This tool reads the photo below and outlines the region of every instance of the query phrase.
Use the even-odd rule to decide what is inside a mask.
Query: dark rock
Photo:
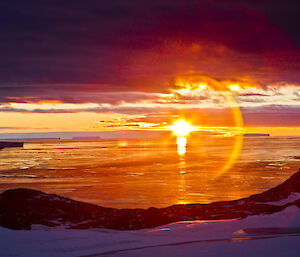
[[[0,141],[0,150],[5,148],[18,147],[23,147],[24,143],[22,142],[16,142]]]

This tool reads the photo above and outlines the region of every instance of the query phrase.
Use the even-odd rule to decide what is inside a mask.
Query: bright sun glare
[[[236,92],[242,89],[240,87],[239,85],[230,85],[229,87],[232,92]]]
[[[178,137],[184,137],[188,135],[193,129],[193,127],[187,122],[183,120],[178,120],[180,121],[175,122],[171,128],[174,134]]]

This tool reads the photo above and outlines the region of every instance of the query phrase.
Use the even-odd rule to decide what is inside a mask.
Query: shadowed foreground
[[[47,194],[39,191],[28,189],[13,189],[3,192],[0,196],[0,226],[15,229],[31,229],[32,224],[40,224],[52,227],[59,226],[72,229],[101,228],[106,228],[120,230],[134,230],[154,227],[178,221],[191,220],[210,220],[243,218],[250,215],[269,214],[281,211],[286,208],[293,205],[300,208],[300,170],[283,183],[265,192],[248,197],[243,199],[232,201],[217,202],[209,204],[198,204],[176,205],[164,208],[134,209],[124,209],[106,208],[99,206],[73,200],[52,194]]]

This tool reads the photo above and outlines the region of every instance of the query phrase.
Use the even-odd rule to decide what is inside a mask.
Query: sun
[[[241,90],[241,87],[238,85],[230,85],[229,88],[232,92],[236,92]]]
[[[180,121],[176,121],[171,127],[172,130],[174,135],[176,135],[178,137],[184,137],[188,135],[192,130],[193,132],[193,126],[190,125],[187,121],[183,120],[178,120]]]

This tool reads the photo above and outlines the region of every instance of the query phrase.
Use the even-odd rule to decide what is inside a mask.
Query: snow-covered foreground
[[[290,206],[282,211],[269,215],[248,216],[244,219],[209,221],[193,221],[179,222],[152,229],[148,229],[133,231],[119,231],[104,229],[72,230],[60,228],[50,228],[38,225],[33,226],[32,231],[16,230],[0,228],[0,257],[17,256],[27,257],[86,256],[150,256],[166,256],[170,257],[181,256],[220,256],[225,257],[242,256],[246,257],[251,256],[293,257],[299,256],[300,248],[300,209],[295,206]]]

